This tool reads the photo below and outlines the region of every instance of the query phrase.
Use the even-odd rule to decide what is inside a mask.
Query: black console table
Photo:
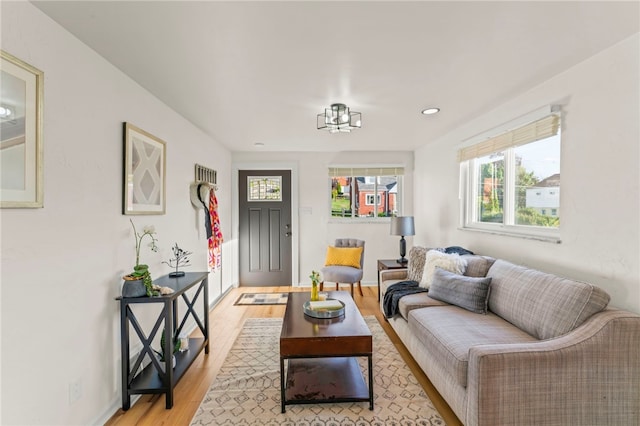
[[[171,287],[174,291],[171,295],[148,297],[116,297],[120,304],[122,373],[122,408],[127,411],[130,407],[130,399],[132,394],[143,394],[164,393],[166,397],[166,409],[173,407],[173,388],[203,349],[208,355],[209,345],[208,272],[190,272],[181,277],[171,277],[167,275],[155,280],[154,284],[163,287]],[[203,338],[189,338],[189,350],[175,354],[176,360],[175,368],[168,368],[164,371],[164,366],[157,358],[152,347],[155,336],[164,329],[165,354],[172,354],[174,337],[179,335],[190,315],[195,321],[202,333]],[[153,327],[147,336],[135,316],[130,305],[147,303],[161,303],[163,307]],[[129,336],[130,324],[144,346],[132,366],[130,360],[130,342]],[[202,298],[204,309],[202,322],[194,308],[198,297]],[[180,297],[186,302],[186,311],[180,320],[178,314],[178,301]],[[195,295],[190,301],[185,291],[198,285]],[[138,372],[146,354],[152,360],[142,371]],[[171,364],[170,359],[167,365]]]

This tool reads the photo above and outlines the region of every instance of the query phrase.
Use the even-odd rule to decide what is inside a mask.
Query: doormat
[[[283,305],[287,303],[288,293],[243,293],[237,300],[233,305]]]

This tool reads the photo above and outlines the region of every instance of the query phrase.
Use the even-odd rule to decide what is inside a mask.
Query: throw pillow
[[[360,260],[362,253],[363,247],[338,247],[328,246],[325,262],[325,266],[348,266],[360,269]]]
[[[437,250],[429,250],[426,254],[424,269],[420,283],[420,286],[426,288],[430,287],[436,266],[454,273],[462,275],[466,269],[466,260],[461,257],[457,254],[447,254]]]
[[[413,246],[409,251],[408,257],[407,274],[407,280],[413,281],[420,282],[422,278],[423,273],[426,254],[428,249],[424,247],[418,246]]]
[[[436,268],[431,286],[428,293],[429,297],[444,302],[458,306],[472,312],[482,314],[486,314],[491,280],[491,277],[480,278],[463,276],[446,271],[440,268]]]

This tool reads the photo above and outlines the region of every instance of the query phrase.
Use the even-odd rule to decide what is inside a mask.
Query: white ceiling
[[[639,1],[623,2],[240,2],[143,1],[84,2],[35,1],[36,6],[188,120],[233,151],[332,151],[411,150],[438,138],[450,130],[639,31]],[[348,134],[330,134],[316,129],[316,115],[334,102],[341,102],[362,113],[363,128]],[[443,110],[435,116],[421,116],[421,108],[437,106]]]

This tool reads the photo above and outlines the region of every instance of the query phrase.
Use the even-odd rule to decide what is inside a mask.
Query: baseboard
[[[118,398],[118,400],[112,402],[112,404],[104,411],[102,415],[95,419],[95,420],[88,423],[93,426],[101,426],[106,424],[117,412],[121,407],[121,402]],[[131,407],[139,400],[142,395],[133,395],[131,398]]]

